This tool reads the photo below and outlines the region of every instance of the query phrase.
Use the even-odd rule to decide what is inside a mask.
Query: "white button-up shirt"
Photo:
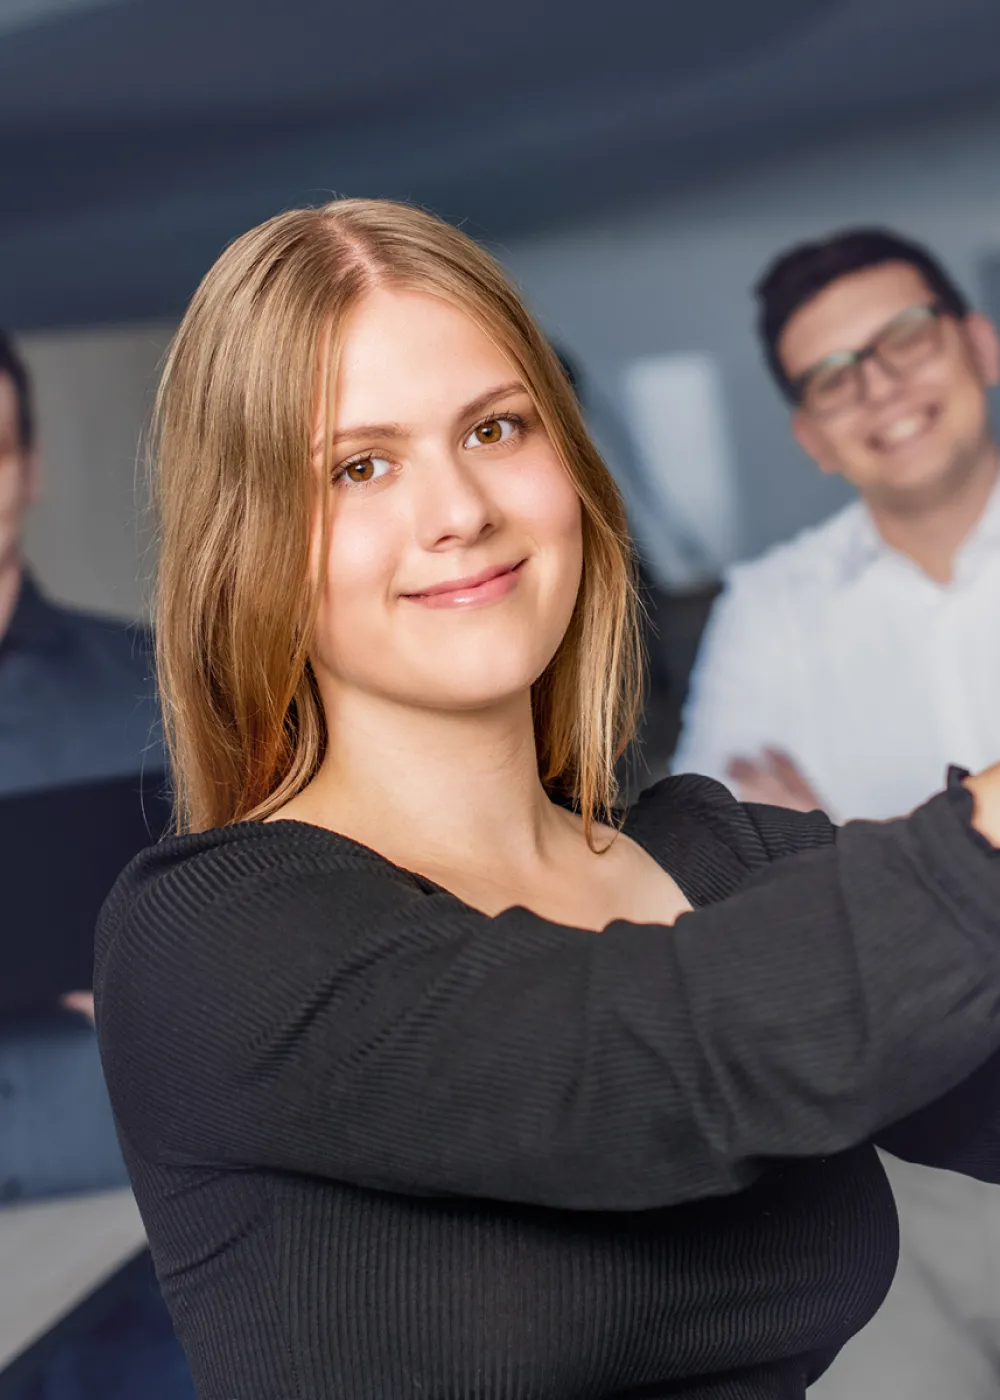
[[[939,585],[881,539],[863,503],[855,502],[819,527],[803,533],[755,561],[733,568],[710,620],[692,678],[683,732],[672,770],[704,773],[727,783],[726,767],[734,756],[753,758],[765,747],[781,748],[796,762],[835,819],[887,818],[907,812],[943,785],[950,762],[974,771],[1000,760],[1000,484],[978,524],[957,555],[952,583]]]

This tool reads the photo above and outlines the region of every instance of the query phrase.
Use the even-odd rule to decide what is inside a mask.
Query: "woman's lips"
[[[525,560],[513,564],[498,566],[470,577],[435,585],[422,592],[402,595],[409,601],[431,608],[467,608],[492,603],[506,596],[514,590],[518,584],[520,570]]]

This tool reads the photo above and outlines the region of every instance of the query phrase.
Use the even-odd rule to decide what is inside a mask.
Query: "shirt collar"
[[[880,534],[866,506],[859,500],[849,514],[849,527],[842,558],[844,583],[856,581],[869,565],[881,558],[888,558],[896,555]],[[956,553],[956,573],[962,564],[974,560],[1000,543],[1000,475],[997,480],[978,521]]]
[[[22,576],[17,602],[7,630],[0,642],[0,656],[9,651],[49,651],[57,649],[64,639],[66,630],[61,611],[45,598],[29,573],[25,571]]]
[[[877,529],[871,516],[863,502],[857,501],[847,514],[847,527],[845,545],[842,555],[842,575],[844,583],[851,583],[858,579],[868,566],[888,551],[888,547]]]

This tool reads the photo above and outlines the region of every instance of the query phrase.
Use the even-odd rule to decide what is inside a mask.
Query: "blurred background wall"
[[[32,334],[22,337],[22,347],[35,383],[42,469],[40,499],[29,516],[27,546],[31,564],[52,596],[73,605],[125,616],[145,612],[148,573],[152,563],[150,521],[145,487],[148,479],[142,441],[155,388],[158,367],[173,327],[143,325]]]
[[[832,511],[847,493],[800,457],[753,340],[751,286],[769,258],[795,240],[856,222],[887,222],[930,243],[978,300],[1000,295],[1000,9],[995,0],[707,0],[697,5],[639,0],[508,0],[502,13],[445,0],[408,8],[387,0],[344,11],[310,0],[274,4],[202,0],[0,0],[0,320],[21,336],[38,381],[45,486],[30,531],[30,557],[57,598],[122,614],[142,610],[151,552],[136,485],[138,443],[165,343],[202,273],[230,238],[273,212],[340,193],[407,197],[440,211],[492,245],[520,281],[545,327],[580,365],[598,436],[631,499],[654,573],[675,591],[709,582],[730,559],[747,556]],[[713,436],[692,418],[715,404]],[[630,396],[638,382],[654,386],[644,406]]]
[[[850,223],[876,221],[898,226],[933,245],[977,300],[993,302],[998,290],[994,260],[1000,258],[1000,115],[987,114],[870,136],[747,168],[709,186],[609,217],[601,215],[596,189],[594,216],[534,237],[503,241],[496,249],[524,288],[546,327],[580,362],[587,378],[625,419],[622,378],[631,361],[651,354],[706,351],[715,359],[723,385],[738,495],[736,555],[746,557],[831,512],[847,495],[841,480],[820,475],[790,441],[785,411],[761,363],[753,333],[751,286],[769,257],[791,242]],[[30,526],[30,550],[39,574],[59,598],[123,614],[141,610],[149,536],[136,522],[137,445],[173,322],[81,330],[32,332],[22,339],[37,380],[44,468],[43,497]]]

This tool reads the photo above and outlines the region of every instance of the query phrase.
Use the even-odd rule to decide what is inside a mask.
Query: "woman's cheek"
[[[400,543],[394,523],[383,511],[358,509],[362,502],[352,503],[336,512],[330,530],[326,574],[328,591],[339,597],[346,598],[360,594],[370,596],[373,589],[378,589],[380,597],[396,572],[401,554]]]
[[[579,497],[567,473],[556,456],[547,454],[540,460],[526,463],[511,481],[510,508],[524,527],[539,541],[572,538],[582,533],[582,510]]]

